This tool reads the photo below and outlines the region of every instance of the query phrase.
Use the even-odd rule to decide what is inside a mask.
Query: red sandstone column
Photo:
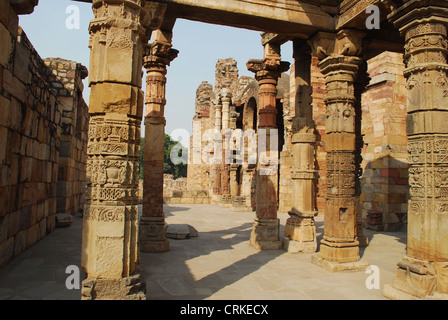
[[[177,57],[178,51],[172,48],[171,42],[171,34],[167,36],[166,32],[158,30],[154,36],[154,42],[149,45],[148,51],[144,59],[144,66],[147,72],[146,85],[146,91],[145,142],[144,165],[143,200],[143,211],[140,224],[140,247],[143,252],[163,252],[169,250],[169,243],[165,236],[165,221],[163,209],[163,196],[164,148],[165,126],[164,108],[166,103],[165,96],[167,65]]]
[[[405,38],[405,56],[406,68],[403,75],[407,78],[407,122],[410,198],[408,205],[407,253],[399,263],[393,284],[384,286],[384,295],[392,299],[436,298],[448,299],[448,124],[448,64],[447,59],[448,1],[410,1],[392,13],[390,19]]]
[[[280,45],[268,43],[265,45],[264,60],[249,60],[247,64],[248,70],[254,72],[259,83],[258,126],[258,153],[259,155],[257,167],[257,191],[256,216],[250,241],[251,245],[260,250],[269,249],[282,249],[282,242],[279,238],[279,221],[277,216],[278,162],[278,143],[276,151],[274,146],[270,147],[270,139],[271,135],[278,138],[277,126],[276,122],[277,108],[276,109],[277,82],[282,72],[289,70],[289,63],[281,61],[280,52]],[[263,163],[266,157],[273,159],[272,163]]]

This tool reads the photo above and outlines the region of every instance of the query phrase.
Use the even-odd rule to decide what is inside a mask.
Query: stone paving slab
[[[214,205],[171,205],[165,205],[166,222],[174,224],[191,224],[198,232],[198,237],[180,240],[170,239],[170,251],[163,253],[141,253],[141,261],[147,283],[147,297],[152,300],[314,300],[338,299],[357,300],[384,300],[382,293],[383,286],[392,282],[395,274],[396,264],[405,253],[406,234],[402,232],[381,233],[365,230],[365,234],[369,237],[370,245],[361,252],[363,260],[378,266],[380,270],[380,289],[367,290],[365,283],[368,276],[365,272],[345,273],[331,273],[311,263],[311,254],[291,254],[282,250],[258,251],[249,245],[250,234],[255,213],[247,212],[237,212],[227,208],[220,208]],[[68,265],[80,266],[81,246],[82,218],[77,216],[70,227],[54,229],[55,231],[0,269],[0,300],[8,299],[17,300],[79,300],[81,296],[79,289],[67,290],[65,282],[69,274],[64,273]],[[323,217],[318,216],[316,220],[318,239],[322,238],[323,226]],[[282,233],[288,215],[279,213]]]

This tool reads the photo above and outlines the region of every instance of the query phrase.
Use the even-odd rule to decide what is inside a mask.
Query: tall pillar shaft
[[[285,230],[284,248],[289,252],[294,253],[311,253],[316,251],[317,247],[315,222],[313,217],[318,214],[315,208],[315,195],[316,173],[314,162],[315,162],[315,147],[316,137],[314,133],[314,123],[312,115],[311,60],[311,54],[308,47],[294,48],[294,56],[295,60],[293,73],[296,93],[295,116],[293,121],[291,142],[293,147],[292,190],[290,218],[286,221]]]
[[[356,237],[357,220],[356,216],[355,189],[356,172],[355,163],[356,138],[355,133],[355,115],[354,104],[355,100],[353,82],[361,59],[355,57],[333,56],[325,59],[319,65],[326,80],[327,95],[325,100],[327,112],[326,129],[327,175],[327,195],[324,226],[325,232],[324,238],[321,243],[319,256],[327,261],[338,262],[353,262],[359,260],[359,243]]]
[[[143,252],[163,252],[169,250],[169,243],[165,235],[165,221],[163,209],[163,189],[164,155],[165,125],[164,110],[166,102],[165,96],[166,90],[166,81],[167,65],[177,56],[178,51],[172,48],[170,42],[159,42],[157,37],[161,32],[157,31],[154,42],[149,45],[148,51],[144,58],[144,66],[147,72],[146,83],[146,93],[145,102],[146,106],[145,125],[145,150],[143,163],[144,167],[143,198],[143,211],[140,226],[140,247]]]
[[[331,271],[353,271],[365,269],[368,264],[364,261],[360,261],[357,219],[359,212],[359,200],[357,190],[359,177],[356,168],[356,157],[359,152],[356,146],[357,134],[355,123],[355,91],[354,84],[357,73],[362,60],[356,56],[362,52],[362,40],[365,34],[354,30],[342,30],[335,34],[319,33],[309,42],[321,61],[318,65],[325,77],[326,89],[325,103],[326,107],[326,117],[325,130],[326,134],[325,145],[327,156],[327,183],[324,228],[324,235],[320,245],[320,250],[313,258],[313,262]]]
[[[251,245],[260,250],[267,249],[282,249],[282,242],[279,238],[279,220],[277,216],[278,197],[277,196],[278,185],[278,134],[276,120],[278,112],[276,106],[277,84],[282,72],[289,70],[289,63],[281,61],[280,50],[280,45],[268,43],[264,45],[264,60],[249,60],[247,66],[249,71],[255,72],[259,87],[258,119],[258,149],[257,178],[257,189],[256,216],[250,241]],[[277,141],[271,146],[271,136]]]
[[[90,62],[90,80],[91,91],[89,111],[90,115],[87,158],[87,182],[85,212],[83,218],[82,253],[82,269],[88,275],[82,286],[82,299],[145,299],[145,286],[140,277],[138,267],[139,261],[138,240],[138,195],[140,128],[143,109],[143,95],[141,89],[141,77],[143,49],[147,40],[146,31],[140,23],[143,13],[138,1],[93,1],[94,18],[89,26],[91,55]]]
[[[394,298],[399,298],[441,296],[448,297],[448,177],[448,126],[448,65],[447,61],[448,51],[447,47],[448,5],[445,1],[434,1],[432,8],[427,8],[424,1],[413,1],[408,8],[404,7],[395,11],[391,19],[405,38],[405,61],[407,65],[404,74],[407,80],[408,97],[407,106],[407,122],[410,198],[408,205],[407,255],[399,262],[395,279],[391,287],[385,286],[384,295]]]

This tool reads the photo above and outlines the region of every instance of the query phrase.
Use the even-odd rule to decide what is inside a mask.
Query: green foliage
[[[188,150],[184,147],[177,141],[173,141],[169,135],[165,134],[164,153],[164,173],[168,174],[172,174],[174,179],[187,176],[187,166],[186,162],[174,164],[171,159],[171,153],[175,154],[178,149],[178,156],[184,158],[185,160],[188,159]],[[146,138],[142,137],[140,147],[141,145],[141,150],[139,162],[140,162],[140,179],[143,179],[143,159],[144,153],[145,139]]]

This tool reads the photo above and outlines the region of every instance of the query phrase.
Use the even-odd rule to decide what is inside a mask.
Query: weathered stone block
[[[436,281],[437,288],[437,292],[444,293],[448,293],[448,262],[444,261],[446,262],[434,262],[434,269],[436,273],[437,277],[437,283]]]
[[[9,217],[9,215],[4,215],[6,216],[0,216],[0,242],[1,242],[7,239],[8,237]]]
[[[393,287],[417,297],[422,298],[428,295],[432,295],[434,293],[436,281],[436,277],[434,275],[424,274],[424,275],[412,272],[413,271],[397,268],[396,276],[393,282]]]
[[[10,238],[0,242],[0,266],[4,265],[12,259],[14,251],[14,238]]]
[[[81,290],[82,300],[146,300],[146,283],[139,273],[127,277],[119,279],[97,279],[89,278],[83,281]]]
[[[0,121],[0,126],[2,126],[8,128],[10,127],[11,117],[11,105],[10,100],[0,95],[0,110],[1,114]]]
[[[3,146],[1,147],[0,148],[0,164],[5,164],[6,162],[7,150],[6,146],[7,146],[8,133],[8,129],[2,126],[0,126],[0,146]]]
[[[180,239],[187,239],[198,236],[198,233],[196,229],[190,225],[186,224],[171,224],[166,226],[166,236],[167,238]]]
[[[55,214],[55,227],[69,227],[74,221],[74,219],[72,215],[64,213],[59,213]]]
[[[40,234],[39,229],[39,224],[34,224],[34,225],[27,229],[26,232],[26,248],[28,248],[34,245],[38,240],[38,235]]]
[[[32,74],[29,69],[30,59],[30,52],[24,45],[16,41],[14,49],[15,54],[14,57],[14,69],[13,71],[15,76],[21,81],[26,84],[31,83]]]
[[[23,230],[16,234],[16,235],[14,238],[14,257],[18,256],[18,255],[26,249],[26,232],[27,231]]]
[[[13,47],[13,38],[8,30],[4,25],[0,23],[0,65],[5,66],[5,68],[9,64]]]
[[[12,74],[9,70],[5,69],[3,69],[3,89],[8,92],[18,100],[24,102],[26,98],[26,87],[24,83],[22,82]]]

